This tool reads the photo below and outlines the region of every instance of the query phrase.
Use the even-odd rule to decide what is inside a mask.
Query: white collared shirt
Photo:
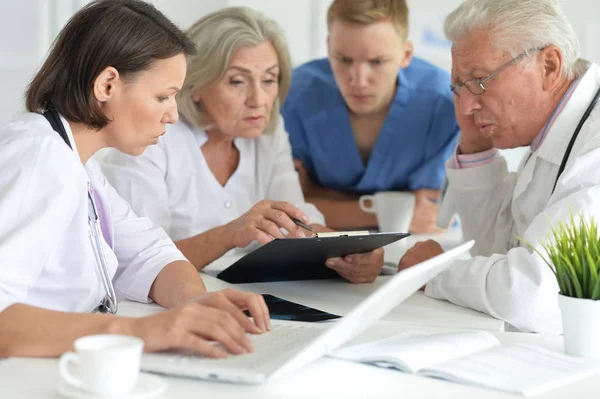
[[[0,312],[15,302],[53,310],[77,312],[88,312],[94,309],[106,294],[90,240],[88,229],[88,181],[94,194],[95,204],[101,216],[101,244],[118,298],[147,302],[150,288],[159,272],[170,262],[185,259],[165,233],[148,219],[137,217],[128,205],[107,182],[96,162],[90,159],[85,166],[81,163],[69,125],[65,119],[61,119],[74,150],[70,149],[42,115],[29,113],[0,129],[0,213],[2,220],[0,227]]]
[[[113,150],[108,152],[101,161],[104,173],[120,194],[131,203],[134,210],[139,214],[145,215],[163,227],[175,241],[189,238],[238,218],[260,201],[266,199],[290,202],[305,212],[309,217],[311,223],[324,223],[324,218],[314,205],[305,202],[297,174],[294,168],[288,136],[280,119],[275,132],[262,134],[258,139],[235,138],[233,142],[239,152],[239,165],[224,187],[218,182],[206,163],[201,147],[208,139],[205,131],[180,120],[177,124],[167,126],[166,134],[161,137],[158,144],[150,147],[139,157],[132,157]]]

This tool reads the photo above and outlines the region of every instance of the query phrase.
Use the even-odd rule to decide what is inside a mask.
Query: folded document
[[[490,333],[478,331],[432,334],[415,331],[410,331],[377,341],[341,348],[328,355],[340,359],[371,364],[426,376],[528,396],[537,394],[562,386],[600,371],[600,362],[588,359],[574,357],[544,349],[536,346],[523,344],[501,345],[497,338]]]

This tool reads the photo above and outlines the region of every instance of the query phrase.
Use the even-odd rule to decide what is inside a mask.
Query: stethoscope
[[[88,181],[88,226],[89,238],[93,251],[97,269],[100,274],[106,295],[99,304],[92,312],[110,313],[115,314],[118,309],[118,304],[111,276],[108,269],[102,245],[98,213],[91,192],[91,188]],[[49,108],[43,115],[48,121],[54,130],[58,133],[68,146],[72,149],[70,142],[59,115],[53,108]]]
[[[598,102],[600,97],[600,87],[596,92],[593,98],[588,107],[584,113],[577,126],[571,138],[564,155],[559,168],[555,181],[553,186],[552,193],[554,193],[558,180],[565,168],[574,144],[579,133],[583,125],[587,120],[593,110]]]

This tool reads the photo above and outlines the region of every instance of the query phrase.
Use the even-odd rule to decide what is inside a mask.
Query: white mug
[[[141,359],[144,343],[140,338],[123,335],[90,335],[76,340],[74,344],[75,352],[67,352],[62,355],[59,361],[59,371],[64,380],[69,384],[82,390],[98,395],[123,395],[129,393],[133,388],[139,376]],[[69,364],[76,364],[76,373],[71,373]]]
[[[378,222],[379,231],[384,232],[408,232],[414,212],[415,196],[409,192],[399,192],[390,191],[386,192],[379,192],[372,195],[364,195],[359,198],[359,206],[364,212],[376,214]],[[370,207],[366,204],[370,202]]]

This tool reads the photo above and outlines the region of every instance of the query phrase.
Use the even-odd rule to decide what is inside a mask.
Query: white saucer
[[[140,373],[136,384],[130,393],[122,396],[110,396],[111,399],[143,399],[152,398],[165,392],[167,388],[167,382],[162,378],[158,376],[145,373]],[[102,396],[87,392],[71,385],[62,380],[58,385],[57,390],[63,397],[77,399],[104,399],[109,397]]]

